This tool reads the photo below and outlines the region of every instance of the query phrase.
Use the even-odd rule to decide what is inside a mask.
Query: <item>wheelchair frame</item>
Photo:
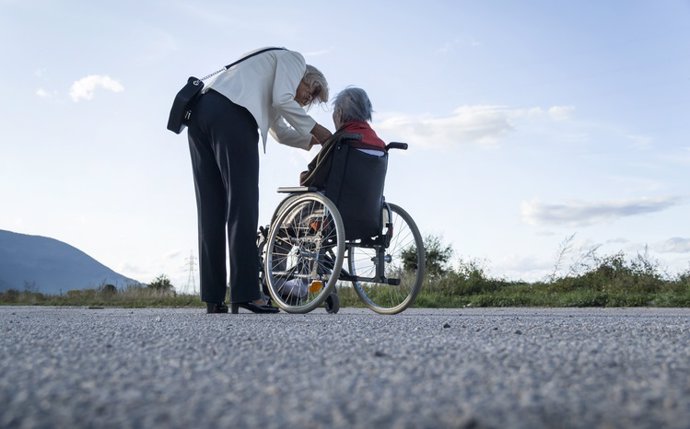
[[[382,227],[378,235],[363,239],[346,239],[344,222],[336,205],[316,188],[302,187],[281,187],[277,192],[289,194],[277,207],[268,228],[259,228],[258,241],[262,269],[261,276],[262,285],[276,304],[285,311],[292,313],[307,313],[324,304],[328,313],[338,313],[339,301],[336,283],[349,282],[366,306],[379,314],[397,314],[412,305],[421,288],[424,276],[425,258],[422,237],[412,217],[399,206],[384,201],[381,209]],[[398,142],[387,145],[386,149],[407,149],[407,144]]]

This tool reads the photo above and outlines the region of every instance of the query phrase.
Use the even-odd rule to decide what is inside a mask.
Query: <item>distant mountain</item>
[[[0,291],[11,289],[22,291],[26,289],[48,294],[60,294],[70,290],[96,288],[105,284],[112,284],[119,288],[132,284],[139,284],[136,280],[120,275],[73,246],[52,238],[27,235],[4,230],[0,230]]]

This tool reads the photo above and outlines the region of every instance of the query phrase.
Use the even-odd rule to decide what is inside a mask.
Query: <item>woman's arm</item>
[[[282,117],[278,117],[270,126],[269,131],[273,138],[280,143],[290,146],[307,150],[310,150],[312,146],[312,140],[313,136],[310,134],[302,135],[293,128],[287,125]]]
[[[306,64],[303,58],[298,52],[287,51],[276,55],[276,67],[273,85],[272,106],[298,134],[305,136],[309,135],[316,125],[316,121],[308,115],[295,99],[297,89],[304,75],[306,68]]]

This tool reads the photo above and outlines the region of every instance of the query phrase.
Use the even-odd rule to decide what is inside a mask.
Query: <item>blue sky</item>
[[[189,288],[187,258],[197,254],[195,205],[187,140],[164,129],[171,100],[189,75],[203,76],[257,47],[278,45],[299,51],[328,77],[333,95],[350,84],[366,89],[375,107],[374,127],[386,141],[407,141],[411,149],[391,154],[385,197],[409,210],[424,234],[438,235],[455,249],[454,260],[476,260],[493,275],[510,279],[541,280],[553,273],[560,249],[568,246],[561,271],[594,248],[602,256],[620,251],[632,256],[645,252],[671,274],[690,269],[690,114],[690,2],[686,0],[578,2],[528,1],[235,2],[131,1],[108,2],[0,0],[0,55],[3,59],[0,114],[0,229],[53,237],[74,245],[120,273],[147,282],[164,272],[181,291]],[[266,223],[280,199],[276,187],[292,184],[314,154],[269,142],[266,154],[261,155],[261,223]],[[317,120],[333,130],[328,106],[310,110]]]

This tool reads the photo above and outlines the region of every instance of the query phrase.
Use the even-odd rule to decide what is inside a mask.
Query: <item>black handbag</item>
[[[203,81],[222,72],[239,63],[256,55],[273,50],[285,50],[285,48],[272,47],[257,51],[238,60],[228,65],[223,68],[200,79],[193,77],[189,77],[187,82],[183,87],[176,95],[173,101],[168,120],[167,129],[179,135],[188,124],[191,117],[194,106],[199,97],[204,86]]]
[[[204,86],[203,81],[192,76],[189,78],[187,83],[176,95],[171,108],[168,120],[167,129],[179,135],[184,130],[191,116],[192,109]]]

